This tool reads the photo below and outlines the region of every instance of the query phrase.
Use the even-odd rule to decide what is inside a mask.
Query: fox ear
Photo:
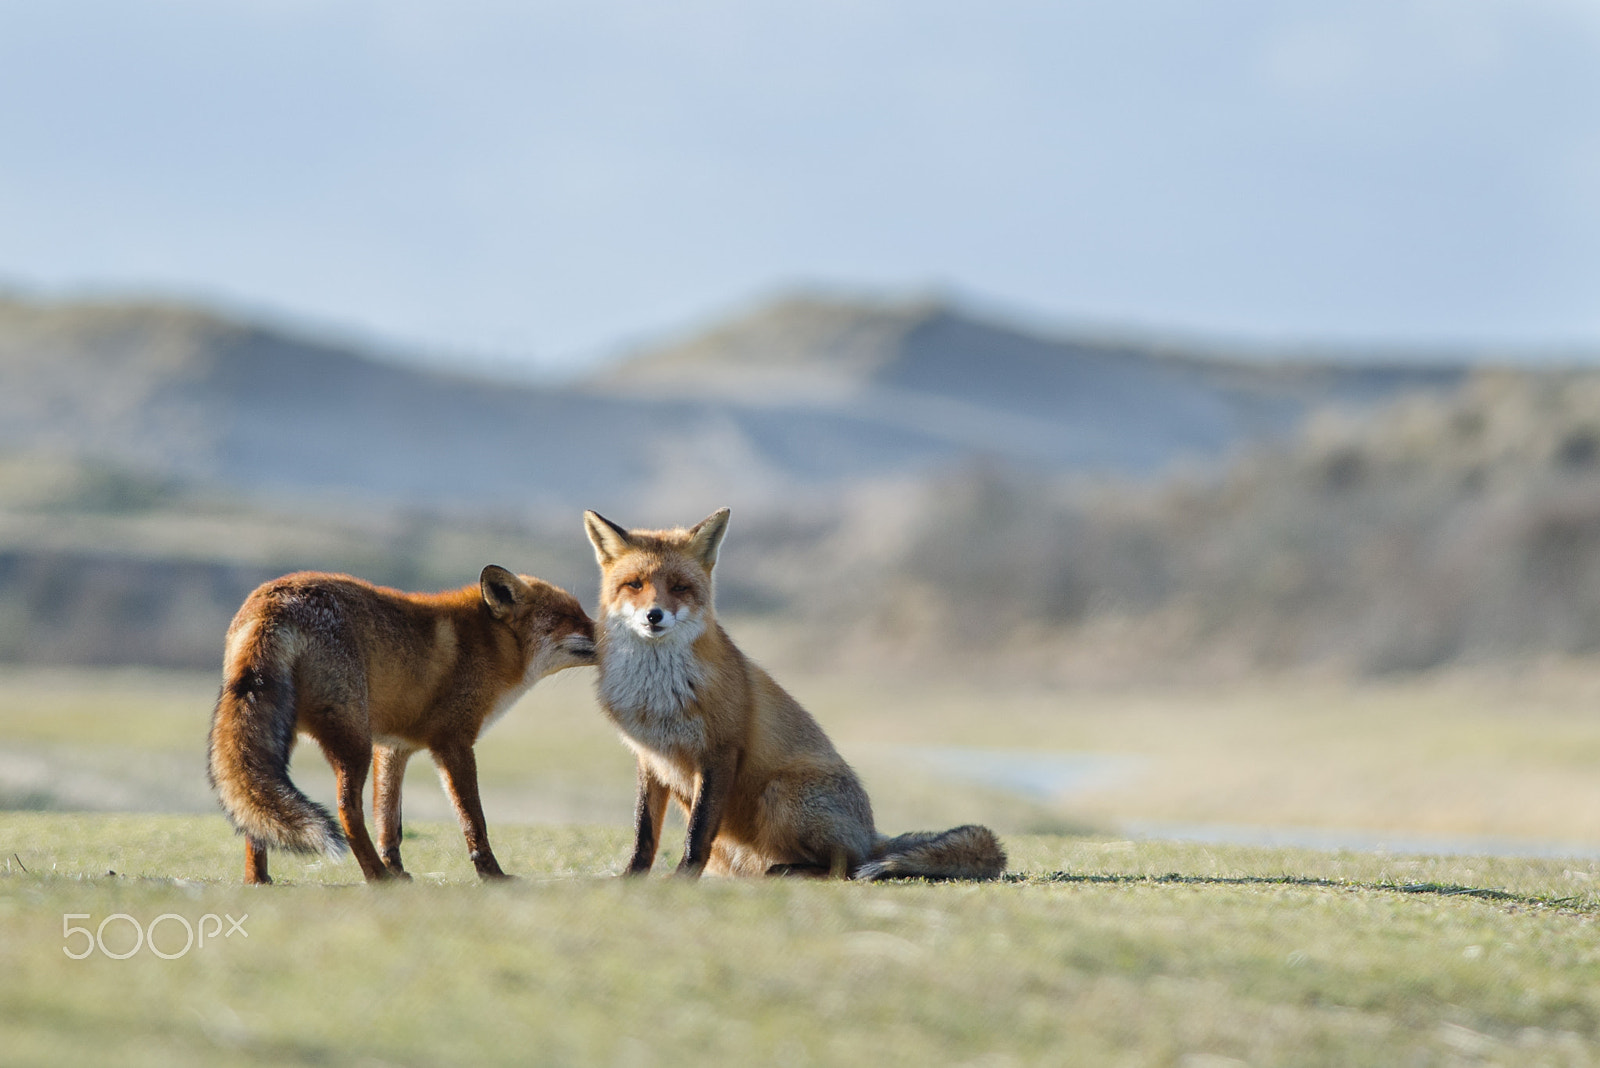
[[[584,521],[587,534],[595,550],[597,560],[602,567],[627,550],[631,544],[628,531],[591,510],[584,513]]]
[[[720,545],[726,532],[731,510],[725,507],[715,512],[690,529],[689,551],[697,557],[708,570],[715,566]]]
[[[483,601],[495,619],[505,619],[523,600],[529,588],[519,577],[505,568],[492,564],[485,567],[480,576],[480,587]]]

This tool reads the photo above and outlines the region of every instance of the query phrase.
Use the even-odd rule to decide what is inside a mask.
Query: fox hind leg
[[[373,793],[374,819],[377,837],[376,846],[381,859],[390,874],[403,879],[411,878],[404,869],[400,851],[402,836],[402,788],[406,764],[416,749],[398,745],[376,744],[373,753]]]
[[[320,744],[335,774],[339,816],[350,849],[357,860],[367,881],[379,881],[390,875],[372,842],[365,825],[363,803],[363,790],[374,756],[370,735],[364,728],[366,716],[364,706],[360,718],[363,730],[350,726],[348,721],[356,717],[328,715],[315,724],[313,735]]]
[[[767,868],[765,874],[769,876],[823,878],[844,879],[849,877],[851,871],[850,854],[843,849],[835,849],[831,860],[827,863],[810,862],[782,863],[774,864]]]
[[[830,866],[810,863],[780,863],[774,864],[767,868],[765,874],[770,877],[829,878],[831,870]]]
[[[244,883],[252,885],[267,885],[272,883],[268,868],[268,853],[267,846],[255,837],[246,835]]]
[[[763,792],[758,820],[763,841],[761,850],[776,861],[766,868],[769,874],[845,878],[870,855],[874,834],[870,803],[853,773],[847,772],[820,777],[802,776],[774,779]]]

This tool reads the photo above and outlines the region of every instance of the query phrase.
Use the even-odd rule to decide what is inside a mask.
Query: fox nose
[[[658,607],[653,607],[647,611],[645,619],[652,626],[661,624],[664,617],[664,612]]]

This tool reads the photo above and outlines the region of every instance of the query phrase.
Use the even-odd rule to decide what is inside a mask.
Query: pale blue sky
[[[1116,3],[901,0],[775,4],[739,0],[409,3],[397,0],[0,0],[0,283],[40,292],[152,291],[217,300],[328,325],[414,350],[559,366],[704,322],[760,296],[807,282],[890,293],[941,289],[1054,323],[1184,332],[1239,340],[1600,346],[1600,5],[1586,0],[1369,0],[1122,0]]]

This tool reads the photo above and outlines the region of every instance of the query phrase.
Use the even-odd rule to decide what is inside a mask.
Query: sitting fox
[[[678,874],[800,874],[867,879],[898,877],[993,879],[1003,872],[1007,859],[992,831],[972,824],[941,833],[911,833],[890,839],[877,833],[866,790],[813,718],[763,670],[745,658],[716,621],[712,573],[730,514],[724,508],[688,530],[627,530],[591,511],[584,520],[602,572],[600,624],[596,635],[599,702],[637,756],[638,785],[635,842],[627,872],[642,875],[653,865],[669,796],[688,812],[688,836]]]
[[[483,569],[479,584],[435,594],[404,593],[338,574],[297,573],[263,584],[247,598],[227,631],[224,680],[210,731],[209,775],[229,818],[246,839],[246,883],[269,883],[267,848],[339,856],[348,842],[367,880],[407,877],[400,857],[402,781],[406,762],[420,748],[429,748],[460,821],[476,871],[483,879],[504,876],[489,846],[479,794],[473,745],[483,730],[539,679],[568,667],[594,663],[593,625],[575,597],[538,579],[491,565]],[[286,772],[298,731],[317,740],[336,774],[339,823],[292,784]],[[362,791],[369,765],[373,768],[377,848],[369,837],[363,818]]]

